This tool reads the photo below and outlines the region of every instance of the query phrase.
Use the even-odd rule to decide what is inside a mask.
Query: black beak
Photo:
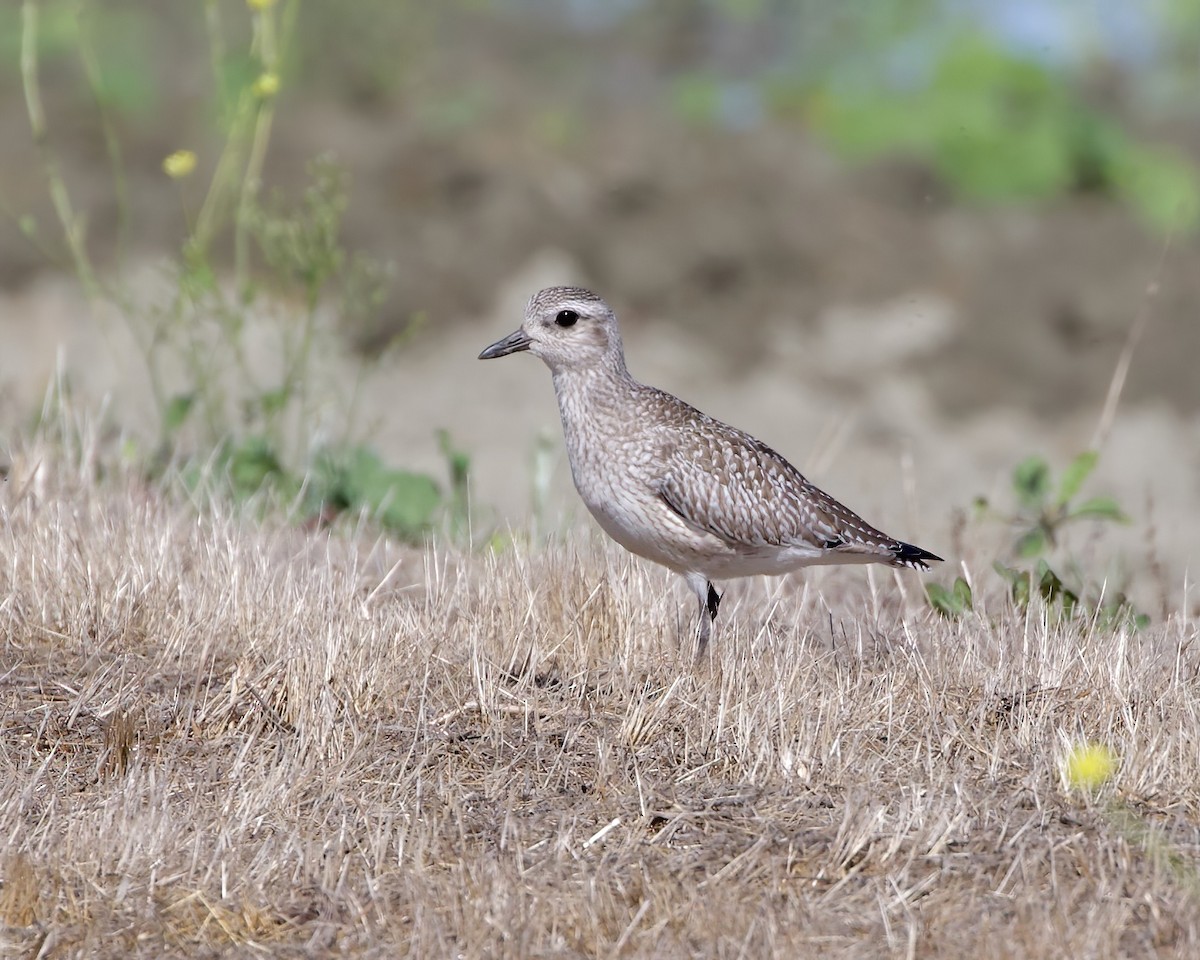
[[[493,359],[514,353],[529,350],[532,340],[523,330],[519,329],[489,346],[481,352],[478,359]]]

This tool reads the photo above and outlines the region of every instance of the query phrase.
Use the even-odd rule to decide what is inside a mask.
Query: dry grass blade
[[[1197,623],[1181,614],[1137,635],[1008,611],[1001,597],[984,598],[990,617],[949,622],[905,613],[891,589],[854,576],[739,586],[741,604],[701,666],[678,643],[683,599],[665,575],[595,541],[470,556],[436,546],[427,552],[243,522],[218,510],[197,518],[145,492],[66,487],[47,473],[32,489],[19,477],[0,489],[0,758],[1,954],[102,957],[304,955],[515,957],[558,956],[1195,956],[1199,950],[1200,781]],[[1097,740],[1120,757],[1119,778],[1093,797],[1070,790],[1061,773],[1065,745]]]
[[[1173,240],[1173,233],[1168,233],[1164,240],[1156,268],[1155,277],[1146,289],[1141,306],[1131,326],[1113,373],[1090,449],[1098,452],[1102,450],[1114,423],[1120,399],[1134,354],[1148,326],[1152,311],[1152,303],[1158,292],[1159,284]]]

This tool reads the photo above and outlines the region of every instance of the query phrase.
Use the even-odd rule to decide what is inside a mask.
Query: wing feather
[[[688,429],[685,441],[674,446],[659,482],[658,493],[667,506],[693,528],[713,535],[732,546],[748,549],[796,545],[870,555],[894,556],[899,542],[881,532],[807,480],[799,471],[773,449],[745,433],[706,417],[700,429]]]

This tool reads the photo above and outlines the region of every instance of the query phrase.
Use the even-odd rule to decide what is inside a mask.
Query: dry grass
[[[352,535],[311,534],[173,506],[147,491],[21,477],[19,468],[0,490],[0,721],[0,955],[33,957],[286,956],[649,956],[1020,957],[1195,956],[1200,952],[1200,708],[1196,622],[1179,616],[1135,636],[1017,616],[997,599],[985,615],[953,625],[901,607],[891,576],[835,571],[806,589],[801,578],[733,587],[711,659],[694,666],[674,643],[693,606],[668,578],[585,535],[564,545],[476,554],[436,546],[423,555]],[[1117,779],[1095,800],[1070,793],[1060,768],[1067,745],[1083,738],[1104,741],[1122,757]]]

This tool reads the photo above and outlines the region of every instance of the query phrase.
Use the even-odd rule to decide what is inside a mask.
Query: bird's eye
[[[556,315],[555,322],[562,327],[569,327],[575,324],[579,318],[579,314],[573,310],[562,310]]]

